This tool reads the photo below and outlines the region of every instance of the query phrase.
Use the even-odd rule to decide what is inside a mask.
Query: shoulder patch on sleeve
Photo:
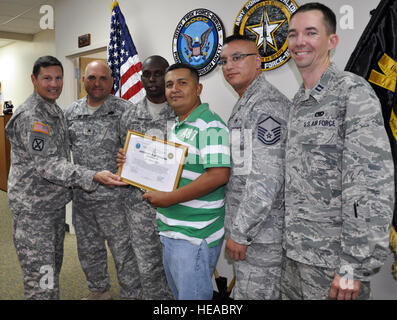
[[[39,122],[35,122],[33,127],[33,131],[36,132],[44,133],[45,134],[49,134],[50,130],[49,126],[46,125]]]
[[[32,142],[32,149],[35,151],[43,151],[45,144],[45,140],[43,139],[38,138],[34,138]]]
[[[258,124],[257,133],[258,138],[263,144],[268,145],[273,145],[280,141],[281,133],[281,124],[270,116]]]
[[[30,135],[29,143],[30,147],[30,152],[34,153],[35,154],[39,154],[43,155],[47,153],[47,147],[48,149],[47,140],[47,136],[35,134],[31,134],[33,135]]]

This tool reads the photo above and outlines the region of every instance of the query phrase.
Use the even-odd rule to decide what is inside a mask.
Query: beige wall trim
[[[13,32],[8,32],[0,31],[0,38],[7,39],[25,41],[33,41],[34,35],[32,34],[17,33]]]

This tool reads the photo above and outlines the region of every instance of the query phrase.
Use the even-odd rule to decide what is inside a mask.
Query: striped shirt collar
[[[179,121],[179,117],[176,117],[175,120],[177,126],[181,126],[183,123],[188,122],[193,122],[200,118],[201,114],[209,109],[209,107],[208,103],[203,103],[198,106],[189,114],[187,118],[180,122]]]

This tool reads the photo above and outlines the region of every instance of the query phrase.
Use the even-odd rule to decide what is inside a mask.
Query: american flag
[[[136,103],[145,97],[146,93],[141,81],[142,65],[139,60],[138,55],[130,34],[123,15],[120,10],[118,2],[114,1],[112,5],[112,12],[110,30],[110,40],[108,48],[108,62],[109,66],[112,71],[114,79],[114,87],[113,89],[114,95],[121,97],[134,103]]]

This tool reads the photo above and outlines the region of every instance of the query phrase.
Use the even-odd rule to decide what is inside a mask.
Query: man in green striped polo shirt
[[[222,246],[224,231],[225,199],[224,188],[229,178],[230,164],[229,131],[227,127],[218,115],[209,110],[208,104],[201,103],[200,96],[202,89],[196,69],[188,65],[182,64],[174,64],[167,69],[165,77],[166,95],[168,103],[173,109],[177,117],[168,140],[188,146],[188,152],[178,189],[172,192],[149,191],[142,196],[149,201],[157,208],[157,219],[160,236],[163,247],[163,262],[169,284],[175,298],[179,300],[211,299],[213,290],[211,279]]]

